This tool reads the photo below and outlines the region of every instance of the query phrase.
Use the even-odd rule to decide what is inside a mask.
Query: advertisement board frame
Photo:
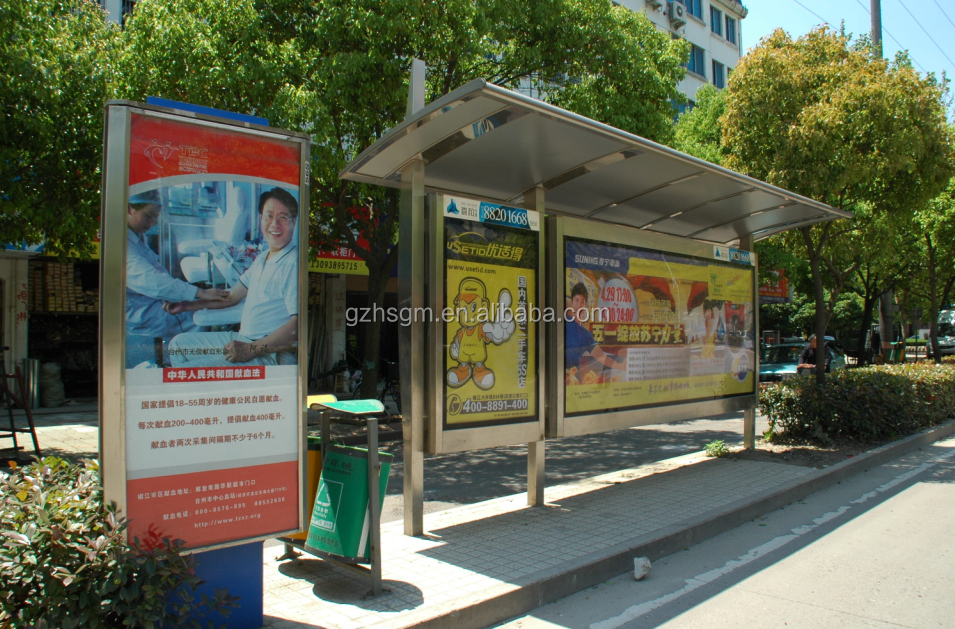
[[[563,325],[548,325],[547,343],[550,351],[547,366],[547,380],[555,384],[549,390],[546,436],[552,438],[582,435],[638,426],[665,423],[746,410],[755,409],[758,399],[759,352],[754,350],[754,389],[752,393],[710,400],[666,403],[649,407],[577,415],[566,417],[564,377],[565,343]],[[720,260],[716,255],[725,255],[726,246],[595,221],[552,215],[545,218],[548,258],[548,306],[563,312],[565,301],[565,239],[572,238],[602,242],[630,247],[637,247],[705,259]],[[750,252],[753,267],[754,329],[759,330],[757,296],[758,270],[756,254]]]
[[[444,342],[445,323],[438,321],[427,326],[426,341],[428,358],[427,377],[431,394],[428,401],[428,426],[426,448],[429,454],[442,454],[494,447],[540,442],[544,437],[546,388],[543,368],[545,355],[544,333],[540,322],[535,325],[536,347],[536,420],[449,429],[445,425],[444,393],[445,389],[445,356],[447,348]],[[446,305],[445,217],[443,209],[447,199],[451,197],[483,202],[467,195],[432,194],[427,196],[428,238],[428,306],[437,317]],[[533,305],[543,304],[546,293],[545,282],[545,255],[546,251],[543,215],[538,213],[541,220],[538,241],[536,273],[536,288]],[[536,206],[532,208],[515,208],[537,212]]]
[[[298,372],[295,434],[298,442],[297,528],[188,548],[188,553],[201,552],[245,544],[299,531],[307,526],[308,507],[305,486],[307,458],[304,445],[306,441],[307,347],[308,233],[310,166],[310,138],[305,134],[239,121],[136,102],[112,100],[105,105],[102,231],[100,330],[100,391],[99,444],[104,501],[114,504],[120,516],[127,516],[126,385],[125,355],[126,351],[126,210],[129,199],[129,176],[132,118],[135,114],[252,136],[299,144],[299,215],[298,254],[299,312],[297,358]]]

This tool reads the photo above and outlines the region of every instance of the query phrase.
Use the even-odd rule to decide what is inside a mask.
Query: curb
[[[955,434],[955,420],[883,446],[826,468],[816,470],[781,487],[748,497],[702,515],[641,536],[632,540],[574,560],[560,566],[535,573],[513,584],[503,584],[479,594],[374,625],[381,628],[418,627],[428,629],[481,629],[514,617],[632,570],[634,557],[645,556],[653,561],[718,535],[766,513],[782,507],[919,448]]]

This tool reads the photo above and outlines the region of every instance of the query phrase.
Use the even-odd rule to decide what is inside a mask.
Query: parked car
[[[760,358],[760,382],[776,382],[788,379],[796,375],[800,356],[808,341],[795,342],[788,341],[777,345],[765,346],[761,349]],[[846,358],[845,353],[841,346],[833,337],[826,336],[826,344],[832,355],[830,362],[830,372],[846,368]]]

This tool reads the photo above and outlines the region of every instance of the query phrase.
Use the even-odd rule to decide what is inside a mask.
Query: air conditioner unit
[[[646,0],[648,6],[654,9],[659,9],[663,4],[663,0]]]
[[[671,25],[675,30],[686,25],[686,11],[685,6],[681,3],[672,0],[668,2],[668,13]]]

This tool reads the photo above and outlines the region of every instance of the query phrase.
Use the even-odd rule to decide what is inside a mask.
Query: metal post
[[[406,535],[418,536],[423,534],[424,476],[423,472],[426,389],[425,342],[426,322],[414,316],[409,326],[399,326],[399,349],[401,364],[402,425],[404,442],[403,463],[404,531]],[[411,312],[423,312],[425,305],[425,221],[424,162],[414,160],[403,168],[399,233],[399,308],[409,308]]]
[[[759,298],[757,289],[758,283],[758,259],[757,264],[754,268],[754,309],[753,315],[754,319],[754,375],[756,391],[756,398],[754,404],[758,402],[759,353],[759,340],[761,336],[759,328]],[[756,408],[744,408],[743,427],[743,449],[751,449],[755,447],[755,436],[756,430],[755,426]],[[754,240],[752,234],[740,236],[739,243],[740,250],[754,251]]]
[[[322,466],[324,466],[326,459],[328,448],[330,444],[330,413],[326,410],[320,411],[321,443],[321,458]]]
[[[399,326],[399,354],[402,366],[401,372],[403,448],[403,491],[404,531],[406,535],[417,536],[424,533],[423,520],[424,484],[423,475],[426,377],[425,358],[425,322],[413,316],[411,326]],[[424,161],[414,160],[402,169],[399,228],[399,307],[413,308],[409,312],[422,312],[425,305],[425,220]],[[424,107],[426,66],[424,60],[412,59],[406,115],[410,116]]]
[[[544,436],[542,428],[536,441],[528,442],[527,475],[527,505],[532,506],[544,506],[545,474],[545,444],[543,440]],[[536,331],[537,341],[537,357],[538,417],[543,417],[547,411],[546,399],[545,356],[544,350],[546,343],[538,322]],[[545,190],[541,187],[537,187],[525,193],[524,198],[524,205],[526,209],[533,210],[539,213],[542,218],[545,211]],[[544,303],[540,296],[543,295],[546,281],[543,273],[538,272],[537,285],[538,302]],[[539,256],[538,269],[543,268],[543,256]],[[541,234],[542,250],[547,245],[543,245],[543,234]]]
[[[130,123],[128,107],[109,106],[106,115],[106,150],[103,173],[102,248],[100,267],[99,366],[99,452],[104,503],[114,503],[118,516],[126,517],[126,479],[125,362],[125,296],[126,266],[125,253],[127,230],[128,143]]]
[[[882,37],[881,8],[881,0],[870,0],[871,30],[871,37],[876,53],[880,58],[883,56]]]
[[[743,425],[743,445],[744,449],[752,449],[755,445],[755,426],[756,408],[749,408],[744,410]]]
[[[381,466],[378,454],[378,419],[369,416],[367,423],[369,503],[370,523],[370,551],[372,587],[371,596],[379,596],[382,592],[381,546],[380,525],[380,474]]]

